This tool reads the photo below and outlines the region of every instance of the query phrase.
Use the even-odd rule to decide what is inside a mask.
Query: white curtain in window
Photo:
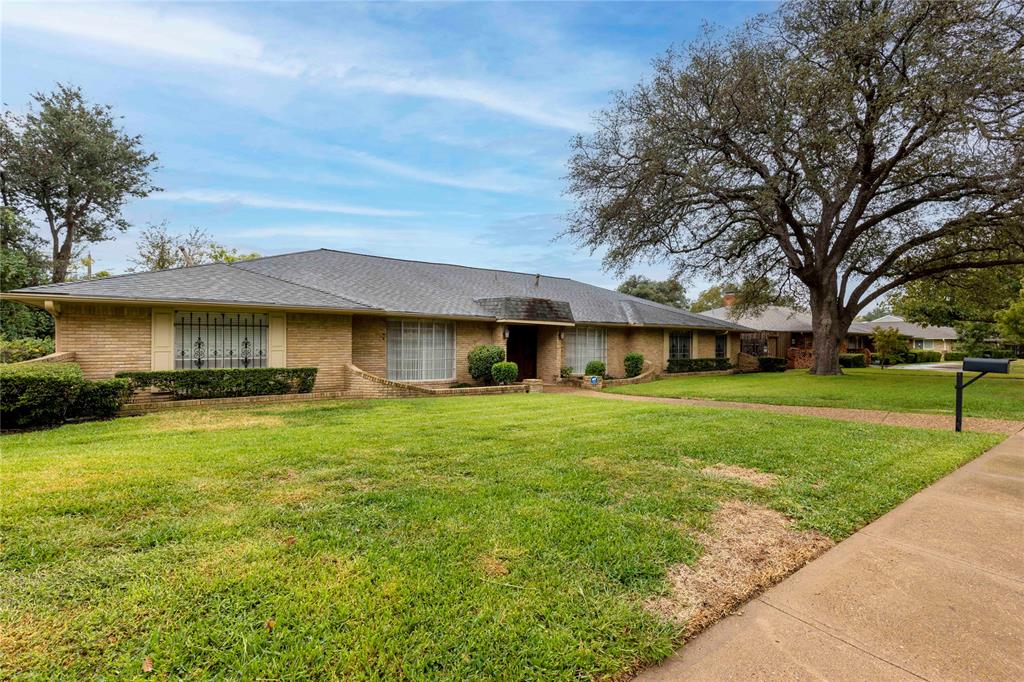
[[[444,321],[416,320],[389,320],[387,326],[387,371],[389,379],[399,381],[440,380],[450,380],[455,378],[455,332],[453,323]]]
[[[564,353],[563,364],[572,368],[575,374],[582,374],[585,370],[586,365],[593,360],[599,360],[607,364],[607,350],[606,329],[598,327],[581,327],[577,326],[566,329],[564,337]]]

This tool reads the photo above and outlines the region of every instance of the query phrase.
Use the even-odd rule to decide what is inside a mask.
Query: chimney
[[[737,297],[736,293],[732,292],[727,292],[723,294],[723,300],[725,307],[732,307],[735,302]]]

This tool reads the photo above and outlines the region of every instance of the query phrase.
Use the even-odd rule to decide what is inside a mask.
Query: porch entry
[[[508,337],[506,343],[506,356],[508,361],[517,363],[518,368],[517,381],[537,378],[537,327],[533,325],[508,325]]]

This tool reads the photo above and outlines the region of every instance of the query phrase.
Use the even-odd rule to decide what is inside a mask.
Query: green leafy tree
[[[890,306],[883,304],[877,306],[868,312],[860,316],[859,319],[865,321],[873,321],[881,317],[892,314],[892,310]]]
[[[144,197],[156,189],[148,179],[158,158],[145,151],[140,137],[127,134],[118,127],[111,107],[89,103],[77,87],[58,85],[54,93],[36,93],[27,115],[6,111],[0,123],[0,156],[3,166],[4,197],[9,206],[41,216],[50,233],[52,256],[52,282],[64,282],[68,275],[76,248],[84,243],[106,240],[130,226],[121,212],[131,197]]]
[[[970,356],[977,356],[994,347],[991,341],[996,335],[995,324],[983,322],[962,322],[955,326],[958,336],[956,346],[958,350]]]
[[[814,330],[814,374],[839,374],[838,348],[859,311],[909,283],[944,272],[1024,263],[1024,134],[1024,16],[1019,3],[994,0],[867,0],[859,2],[788,1],[723,40],[708,36],[683,53],[671,50],[655,62],[654,77],[616,98],[596,119],[596,133],[576,138],[569,166],[569,192],[578,202],[566,233],[590,249],[605,249],[605,266],[621,272],[639,260],[668,259],[681,279],[696,275],[727,281],[764,278],[809,304]]]
[[[684,288],[678,280],[672,279],[661,281],[654,280],[641,275],[632,275],[618,286],[617,290],[622,293],[634,296],[662,304],[685,309],[689,305]]]
[[[33,233],[31,224],[9,208],[0,208],[0,290],[6,291],[44,283],[48,280],[48,262],[41,249],[43,241]],[[45,338],[53,335],[53,319],[45,311],[13,301],[0,301],[0,336],[9,339],[32,337]]]
[[[150,225],[142,230],[136,243],[137,254],[131,261],[137,270],[150,271],[220,262],[228,263],[259,258],[260,253],[239,253],[237,249],[226,247],[213,241],[205,231],[198,227],[193,226],[187,233],[180,234],[172,233],[165,222]]]
[[[911,321],[936,326],[954,326],[966,322],[979,322],[994,323],[997,313],[1018,296],[1024,276],[1024,267],[1009,267],[951,271],[934,277],[910,283],[893,297],[893,307],[896,313]]]
[[[899,333],[895,328],[885,327],[878,326],[874,328],[873,337],[873,344],[875,349],[875,353],[880,357],[880,364],[883,369],[888,364],[892,364],[896,356],[903,351],[907,349],[907,342]]]
[[[700,292],[699,294],[690,305],[690,311],[699,313],[725,306],[724,295],[727,290],[725,286],[721,285],[714,285]]]
[[[1022,280],[1018,299],[1005,309],[996,314],[997,332],[1001,338],[1011,343],[1024,344],[1024,280]]]

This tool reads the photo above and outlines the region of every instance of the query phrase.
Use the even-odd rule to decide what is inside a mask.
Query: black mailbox
[[[973,372],[994,373],[1009,373],[1011,360],[1009,359],[987,358],[964,358],[963,363],[963,371]]]

